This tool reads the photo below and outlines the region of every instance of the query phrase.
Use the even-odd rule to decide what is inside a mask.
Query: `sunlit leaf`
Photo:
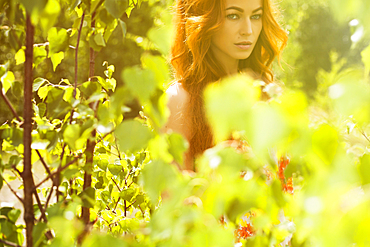
[[[53,53],[55,54],[51,55],[51,59],[53,66],[53,70],[55,71],[57,66],[61,63],[64,58],[64,52],[61,52],[57,53]]]
[[[121,151],[124,152],[128,151],[133,152],[139,151],[147,146],[148,141],[152,138],[153,133],[149,129],[149,128],[145,126],[141,123],[137,121],[133,120],[127,120],[116,127],[115,134],[117,138],[119,146]]]
[[[14,82],[15,78],[14,74],[12,73],[14,72],[8,71],[1,77],[1,80],[4,93],[5,94],[12,86]]]
[[[63,52],[68,48],[69,44],[69,34],[68,34],[66,29],[53,27],[53,28],[50,29],[48,33],[49,49],[49,57],[56,53]]]
[[[15,55],[16,65],[17,65],[21,64],[25,62],[25,52],[23,48],[19,49],[17,53]]]

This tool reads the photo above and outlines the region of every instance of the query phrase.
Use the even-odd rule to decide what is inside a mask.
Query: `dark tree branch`
[[[31,147],[32,139],[31,135],[32,129],[32,117],[33,113],[32,108],[32,93],[33,73],[32,69],[33,63],[33,54],[34,32],[34,28],[31,22],[30,14],[27,14],[26,26],[26,34],[25,67],[24,98],[24,131],[23,135],[24,153],[24,168],[22,174],[24,189],[24,220],[26,224],[26,247],[33,247],[33,237],[32,235],[34,223],[33,199],[32,195],[33,193],[34,183],[32,171],[31,156]]]
[[[59,166],[59,168],[54,172],[49,175],[44,179],[36,185],[35,184],[34,189],[36,189],[41,185],[47,181],[48,179],[52,178],[57,175],[61,173],[64,170],[77,161],[80,156],[77,157],[73,160],[64,166]]]
[[[41,155],[39,151],[40,150],[36,150],[36,152],[38,155],[40,159],[40,160],[48,174],[49,174],[50,176],[51,172],[45,161]]]
[[[92,182],[92,177],[91,172],[93,169],[93,162],[94,152],[96,144],[96,130],[93,130],[91,134],[91,138],[88,138],[86,145],[85,155],[86,157],[85,168],[84,181],[83,190],[85,190],[91,186]],[[78,245],[81,245],[86,235],[90,233],[92,222],[90,222],[90,208],[82,207],[81,218],[85,225],[84,231],[79,235],[77,241]],[[90,47],[90,55],[89,74],[89,78],[93,77],[95,73],[95,54],[94,50]],[[96,12],[94,11],[91,17],[91,29],[95,28],[95,16]],[[96,116],[97,103],[91,102],[90,106],[94,111]]]
[[[122,190],[117,183],[113,178],[113,176],[111,179],[114,183],[119,191],[122,192]]]
[[[8,182],[6,181],[4,177],[3,176],[3,180],[7,185],[10,190],[23,205],[24,203],[23,199],[19,196],[15,190],[13,189],[12,188]]]
[[[11,103],[7,97],[4,93],[2,89],[0,90],[0,94],[3,99],[9,108],[12,112],[15,118],[20,122],[22,121],[17,113]]]

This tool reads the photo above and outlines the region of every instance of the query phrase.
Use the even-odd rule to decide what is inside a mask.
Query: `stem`
[[[77,161],[78,158],[80,158],[80,157],[76,157],[75,159],[70,162],[66,165],[62,167],[60,165],[56,172],[54,172],[49,175],[44,179],[36,185],[34,187],[35,190],[37,188],[49,179],[54,177],[55,176],[59,174],[64,170]]]
[[[73,97],[76,99],[77,80],[78,78],[78,53],[80,40],[83,24],[85,15],[85,11],[82,15],[80,24],[78,33],[77,42],[75,50],[75,67],[74,90]],[[72,115],[73,115],[72,113],[71,117],[72,119]]]
[[[27,18],[26,39],[26,49],[25,54],[26,58],[25,63],[25,71],[24,94],[24,131],[23,135],[24,153],[24,168],[22,174],[24,189],[24,220],[26,224],[26,247],[33,247],[33,237],[32,235],[34,223],[33,198],[32,196],[34,187],[33,175],[32,175],[31,152],[31,145],[32,139],[31,135],[32,129],[32,91],[33,73],[32,69],[33,61],[33,52],[34,32],[34,28],[31,22],[30,16],[31,15],[27,14]]]
[[[91,172],[93,169],[93,162],[94,152],[96,144],[96,130],[91,132],[91,137],[87,141],[85,153],[86,158],[85,167],[84,181],[83,190],[85,190],[91,186],[92,182],[92,177]],[[79,235],[77,241],[78,245],[81,245],[84,238],[90,232],[91,228],[92,222],[90,222],[90,208],[82,207],[81,218],[85,225],[84,231]],[[90,55],[89,74],[89,78],[93,77],[95,73],[95,54],[94,50],[90,47]],[[91,28],[95,28],[95,12],[93,12],[91,19]],[[89,106],[94,110],[96,116],[96,108],[97,104],[93,102]],[[77,75],[76,80],[77,82]]]
[[[9,108],[12,112],[15,118],[20,122],[21,122],[21,120],[19,116],[15,110],[11,103],[7,97],[4,93],[3,90],[0,90],[0,94],[3,99]]]
[[[50,176],[51,172],[45,161],[41,155],[39,151],[40,150],[36,150],[36,152],[38,155],[40,159],[40,160],[48,174],[49,174]]]
[[[4,179],[4,178],[3,176],[3,180],[7,185],[10,190],[23,205],[24,203],[23,199],[19,196],[15,190],[13,189],[12,188],[8,182]]]
[[[0,243],[2,243],[9,246],[14,247],[23,247],[21,246],[16,244],[2,239],[0,239]]]

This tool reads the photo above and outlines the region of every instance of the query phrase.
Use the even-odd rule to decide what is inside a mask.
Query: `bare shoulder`
[[[183,87],[181,83],[174,83],[166,90],[166,94],[167,94],[169,98],[169,102],[168,105],[170,108],[175,106],[179,107],[184,105],[188,102],[189,98],[189,94],[188,93]]]
[[[189,101],[189,95],[187,91],[183,87],[181,83],[174,83],[165,91],[169,99],[168,103],[168,107],[170,111],[170,115],[167,123],[165,127],[165,131],[171,130],[183,134],[187,138],[189,133],[188,132],[188,121],[185,115],[187,105]]]

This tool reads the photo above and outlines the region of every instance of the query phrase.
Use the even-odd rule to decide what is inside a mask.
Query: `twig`
[[[119,191],[122,192],[122,190],[113,178],[113,176],[111,179],[115,184]]]
[[[14,247],[23,247],[21,246],[16,244],[2,239],[0,239],[0,242],[6,244],[4,245],[8,245]]]
[[[45,212],[48,206],[48,204],[51,198],[52,192],[53,194],[53,189],[55,185],[53,184],[48,195],[46,202],[44,206],[44,208]]]
[[[77,42],[75,52],[75,75],[74,80],[75,78],[74,90],[73,97],[76,98],[77,83],[78,75],[78,54],[80,39],[83,25],[85,14],[85,12],[83,12],[81,19],[79,28],[78,33]],[[71,117],[72,119],[72,115],[73,115],[72,113]]]
[[[49,174],[50,176],[51,172],[45,161],[41,155],[39,151],[39,150],[36,149],[36,153],[37,153],[40,159],[40,160],[48,174]]]
[[[19,196],[18,195],[16,191],[12,189],[12,188],[8,182],[6,181],[4,177],[3,176],[3,180],[7,185],[10,190],[17,198],[22,204],[24,203],[23,199]]]
[[[41,201],[39,197],[36,188],[34,191],[34,195],[36,199],[39,209],[41,213],[41,217],[42,217],[45,223],[47,223],[48,222],[45,212],[44,208],[41,203]]]
[[[361,130],[362,135],[366,138],[366,140],[370,142],[370,139],[369,138],[363,130]]]
[[[119,202],[120,202],[121,198],[122,197],[119,197],[114,207],[113,212],[115,212]]]
[[[19,116],[16,112],[14,108],[9,100],[5,94],[4,94],[2,89],[0,89],[0,94],[3,99],[9,108],[12,112],[15,118],[20,122],[22,121]]]
[[[34,189],[38,188],[41,185],[49,179],[54,177],[56,175],[61,173],[59,172],[61,172],[77,161],[80,156],[77,157],[73,160],[64,166],[63,167],[59,166],[59,168],[54,172],[49,175],[44,179],[36,185],[33,187],[35,187]]]

